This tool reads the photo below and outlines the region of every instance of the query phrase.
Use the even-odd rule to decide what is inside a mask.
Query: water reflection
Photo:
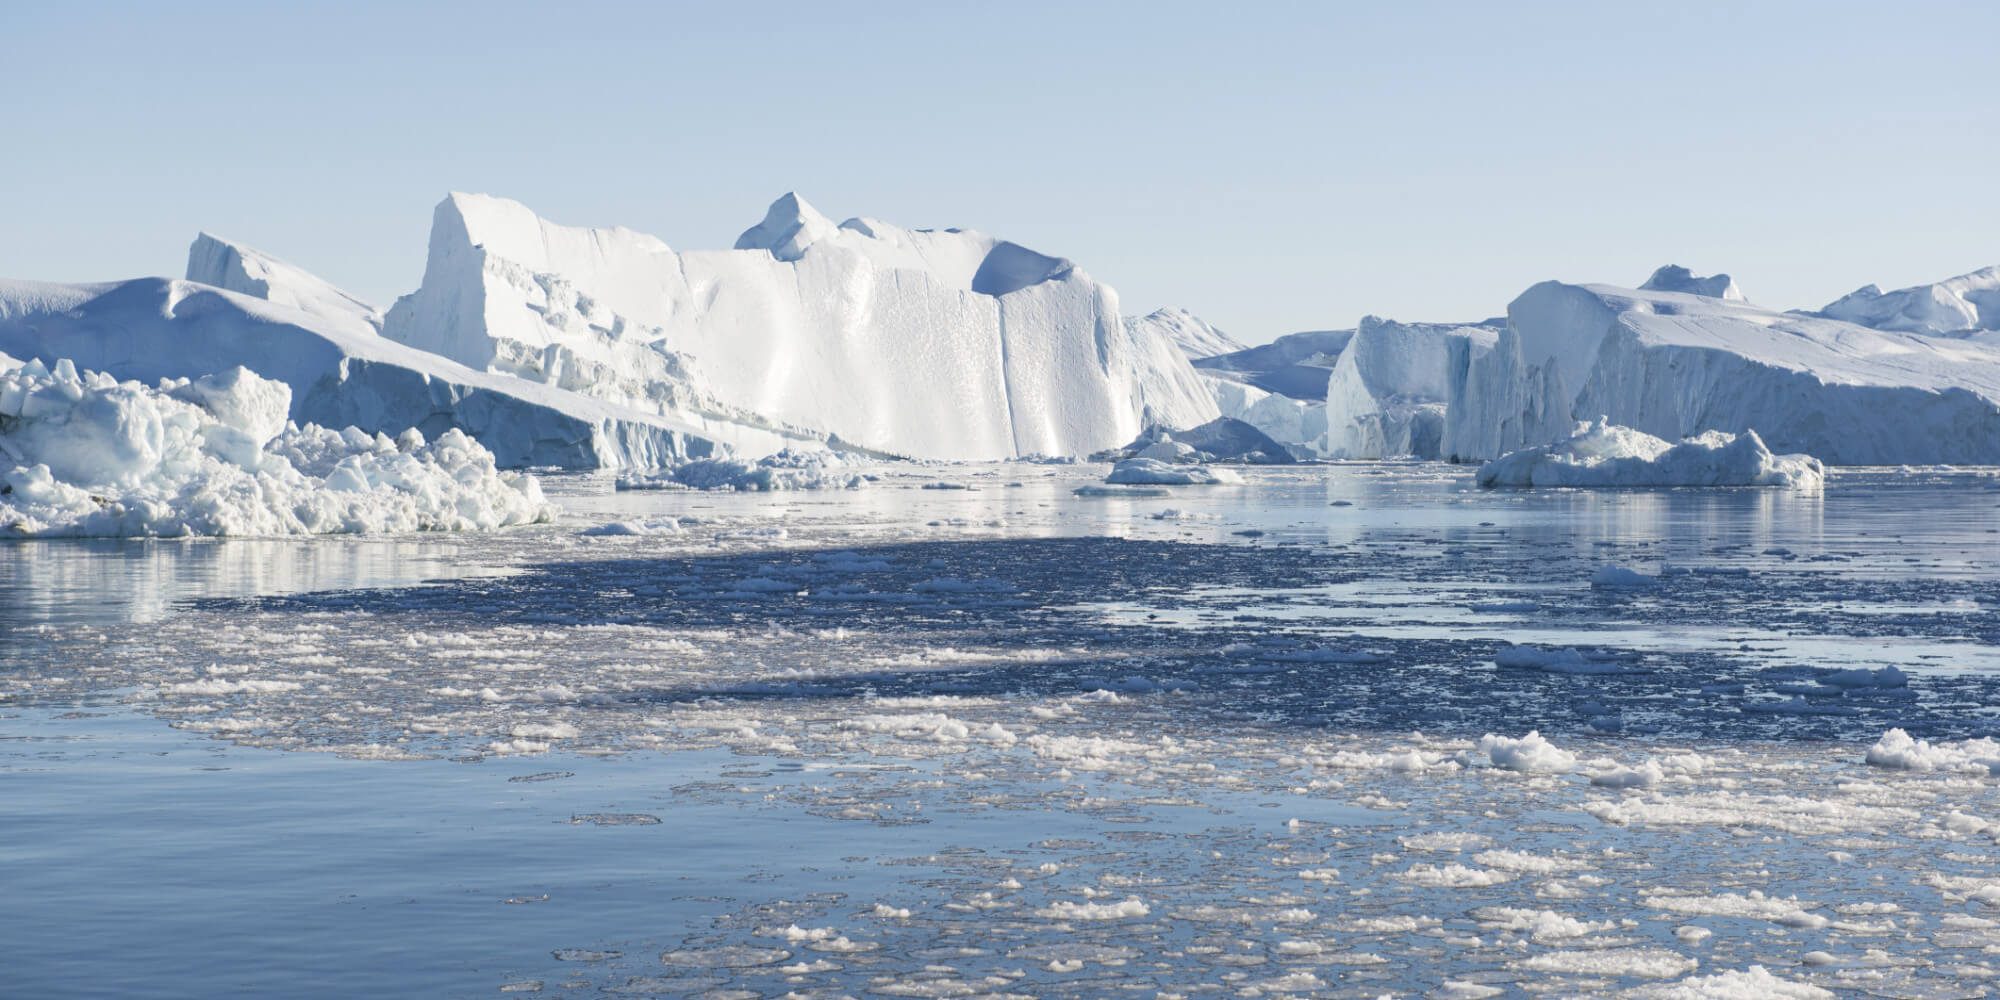
[[[459,576],[475,568],[460,565],[461,543],[448,535],[388,538],[233,539],[229,540],[79,539],[0,542],[0,633],[25,627],[155,621],[169,614],[176,603],[193,598],[302,592],[335,588],[408,584],[445,576]]]

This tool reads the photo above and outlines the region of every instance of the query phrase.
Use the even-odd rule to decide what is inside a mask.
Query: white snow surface
[[[0,536],[120,536],[259,535],[434,530],[481,530],[554,519],[534,477],[500,474],[489,451],[454,429],[429,442],[413,429],[393,441],[385,436],[287,423],[290,387],[239,367],[193,380],[165,380],[152,387],[59,362],[52,367],[0,357],[0,504]]]
[[[1121,444],[1151,424],[1194,427],[1219,415],[1206,386],[1168,338],[1121,320],[1116,292],[1070,262],[973,231],[906,229],[863,217],[835,225],[794,194],[780,198],[730,251],[676,251],[655,237],[620,228],[576,228],[546,222],[516,201],[456,193],[437,206],[423,285],[389,310],[385,335],[465,364],[591,394],[625,406],[780,426],[884,452],[927,458],[977,459],[1084,454]]]
[[[1439,458],[1455,343],[1469,358],[1487,354],[1498,340],[1498,331],[1482,326],[1399,322],[1364,316],[1333,369],[1326,395],[1324,453],[1331,458],[1364,459],[1404,456]]]
[[[1160,308],[1143,316],[1129,316],[1124,319],[1125,324],[1134,331],[1135,336],[1163,336],[1191,360],[1213,357],[1246,349],[1247,345],[1241,343],[1186,309],[1175,307]]]
[[[1877,285],[1869,284],[1824,307],[1820,313],[1829,318],[1883,330],[1939,336],[1966,336],[2000,330],[2000,266],[1993,266],[1934,283],[1883,292]]]
[[[2000,463],[2000,349],[1971,342],[1884,331],[1701,295],[1544,281],[1514,299],[1497,346],[1482,356],[1468,348],[1454,348],[1441,453],[1460,459],[1488,458],[1569,438],[1576,421],[1598,417],[1670,441],[1713,430],[1739,434],[1753,429],[1778,453],[1808,453],[1831,465]]]
[[[1775,486],[1816,489],[1824,484],[1824,468],[1818,460],[1806,455],[1773,455],[1753,429],[1737,435],[1711,430],[1676,444],[1601,420],[1579,425],[1574,435],[1556,444],[1519,450],[1484,464],[1475,477],[1481,487],[1678,487]]]

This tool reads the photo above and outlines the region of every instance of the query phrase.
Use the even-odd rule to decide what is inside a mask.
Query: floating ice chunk
[[[1116,485],[1213,485],[1242,483],[1241,476],[1230,470],[1198,465],[1177,465],[1149,458],[1133,458],[1117,463],[1106,479],[1106,483]]]
[[[1444,865],[1417,864],[1395,877],[1403,881],[1426,888],[1474,888],[1496,885],[1513,880],[1516,876],[1507,872],[1489,869],[1479,869],[1456,863],[1449,863]]]
[[[1576,938],[1614,929],[1616,924],[1609,921],[1592,922],[1557,913],[1553,911],[1502,906],[1477,908],[1473,915],[1485,930],[1524,933],[1539,943]]]
[[[1639,765],[1631,767],[1618,767],[1596,773],[1591,776],[1590,783],[1595,786],[1614,788],[1647,788],[1660,784],[1666,777],[1664,770],[1656,760],[1649,759]]]
[[[1514,967],[1535,971],[1580,975],[1619,977],[1670,978],[1691,972],[1700,965],[1696,960],[1665,949],[1653,948],[1609,948],[1598,950],[1576,950],[1547,952],[1513,963]]]
[[[836,452],[786,450],[754,460],[720,458],[695,460],[675,466],[661,473],[623,475],[616,482],[616,488],[622,490],[690,489],[716,491],[760,492],[860,488],[868,478],[855,470],[849,462]]]
[[[1817,488],[1823,485],[1824,469],[1819,461],[1807,455],[1773,455],[1753,429],[1738,435],[1713,430],[1674,444],[1636,430],[1599,421],[1581,424],[1570,438],[1548,445],[1515,451],[1488,462],[1479,469],[1475,479],[1481,487],[1681,487],[1770,486]]]
[[[1909,676],[1893,664],[1875,669],[1859,668],[1843,669],[1815,678],[1819,684],[1845,689],[1868,688],[1902,688],[1908,686]]]
[[[684,533],[679,521],[674,518],[660,518],[612,522],[585,529],[579,534],[596,537],[678,535]]]
[[[1773,897],[1755,889],[1745,893],[1688,894],[1669,889],[1642,890],[1642,903],[1647,907],[1681,915],[1702,915],[1764,920],[1784,926],[1811,929],[1823,928],[1830,923],[1828,918],[1808,911],[1819,903],[1802,902],[1796,897]]]
[[[1101,921],[1127,919],[1148,916],[1151,911],[1146,903],[1134,896],[1114,903],[1081,903],[1069,901],[1058,901],[1047,907],[1040,908],[1035,911],[1037,915],[1045,918],[1069,921]]]
[[[1592,589],[1619,590],[1635,590],[1651,588],[1659,585],[1660,577],[1644,574],[1626,567],[1607,564],[1593,572],[1590,582]]]
[[[1554,673],[1584,675],[1613,675],[1647,672],[1631,664],[1631,656],[1614,652],[1568,648],[1548,649],[1534,646],[1509,644],[1496,651],[1494,658],[1495,665],[1507,669],[1531,669]]]
[[[1691,977],[1674,983],[1640,988],[1625,995],[1641,1000],[1834,1000],[1836,994],[1818,987],[1786,980],[1771,974],[1763,966],[1753,965],[1742,971],[1727,971],[1707,976]]]
[[[1920,772],[1942,771],[1983,772],[1989,775],[2000,775],[2000,741],[1988,738],[1934,744],[1928,741],[1914,738],[1901,728],[1891,728],[1866,751],[1864,759],[1867,764],[1879,767]]]
[[[1545,773],[1566,773],[1576,768],[1578,761],[1574,755],[1555,746],[1534,730],[1519,738],[1510,738],[1492,734],[1483,735],[1477,743],[1477,749],[1486,755],[1494,766],[1513,771]]]

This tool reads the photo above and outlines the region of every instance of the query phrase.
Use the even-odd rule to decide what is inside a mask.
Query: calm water
[[[8,544],[0,554],[0,949],[14,995],[599,995],[1108,995],[1112,994],[1421,995],[1451,982],[1600,995],[1761,964],[1791,980],[1903,996],[1967,995],[1980,984],[1977,880],[1990,876],[1991,833],[1940,816],[2000,817],[1989,780],[1866,768],[1860,754],[1890,726],[1946,741],[1991,735],[2000,694],[2000,490],[1986,473],[1839,474],[1822,495],[1767,490],[1479,493],[1460,470],[1396,465],[1260,471],[1246,488],[1177,488],[1167,497],[1077,497],[1091,470],[1014,465],[897,473],[858,491],[772,495],[612,492],[602,477],[551,482],[572,517],[559,526],[476,538]],[[1524,774],[1494,767],[1478,738],[1532,728],[1577,758],[1563,773]],[[1507,642],[1584,649],[1593,674],[1494,668]],[[1643,789],[1591,784],[1611,767],[1681,754],[1707,761]],[[1831,669],[1890,664],[1912,677],[1903,687],[1840,690],[1821,682]],[[596,523],[674,521],[670,531],[623,539],[581,535]],[[1590,587],[1606,564],[1658,577],[1637,590]],[[1793,895],[1806,921],[1740,901]],[[939,477],[973,489],[919,489]]]

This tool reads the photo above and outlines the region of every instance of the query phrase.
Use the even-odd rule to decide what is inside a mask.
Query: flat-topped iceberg
[[[412,428],[398,437],[288,423],[291,388],[238,367],[192,380],[165,380],[152,387],[77,368],[67,358],[50,367],[0,356],[0,536],[226,536],[486,529],[550,520],[556,514],[533,477],[498,473],[491,453],[456,429],[431,440]]]
[[[1554,444],[1518,450],[1482,465],[1475,479],[1481,487],[1672,487],[1769,486],[1816,488],[1824,483],[1824,468],[1818,460],[1806,455],[1774,455],[1754,430],[1738,434],[1710,431],[1676,443],[1600,420],[1580,425],[1574,435]]]
[[[1129,440],[1149,423],[1194,427],[1219,415],[1212,397],[1169,338],[1121,320],[1116,292],[1067,260],[967,230],[908,229],[862,217],[835,224],[794,194],[780,198],[731,250],[677,251],[655,237],[621,228],[576,228],[547,222],[519,203],[481,195],[453,194],[437,207],[422,286],[388,310],[385,335],[478,369],[505,373],[631,407],[754,422],[843,441],[870,450],[924,458],[995,459],[1037,454],[1084,455]]]

